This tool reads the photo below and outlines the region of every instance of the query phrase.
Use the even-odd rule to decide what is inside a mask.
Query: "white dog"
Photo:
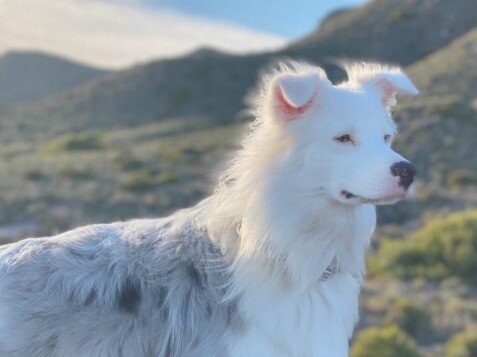
[[[363,64],[347,67],[349,81],[333,86],[321,68],[301,63],[283,64],[263,81],[251,132],[212,196],[190,209],[182,210],[167,218],[83,227],[51,238],[30,239],[0,247],[0,356],[128,356],[347,356],[348,342],[358,317],[358,298],[361,280],[365,271],[365,252],[375,225],[375,204],[393,203],[405,196],[413,180],[414,170],[408,161],[390,148],[396,129],[389,113],[397,94],[417,94],[417,89],[400,69]]]

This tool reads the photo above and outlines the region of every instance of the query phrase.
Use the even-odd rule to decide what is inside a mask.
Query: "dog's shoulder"
[[[88,330],[96,328],[98,335],[103,330],[102,326],[111,322],[132,324],[140,331],[145,324],[157,332],[157,341],[161,341],[155,348],[165,351],[170,348],[181,353],[192,349],[208,351],[222,349],[217,339],[231,326],[241,326],[235,301],[224,302],[227,284],[230,279],[227,266],[219,248],[211,240],[204,223],[204,218],[197,209],[187,209],[161,219],[140,220],[82,227],[53,237],[29,239],[0,248],[0,307],[4,306],[9,315],[4,318],[9,326],[27,326],[32,335],[38,334],[44,325],[52,326],[52,330],[45,339],[52,334],[63,335],[64,326],[69,326],[70,319],[82,320],[86,316],[99,325],[95,327],[91,324],[85,331],[79,326],[74,326],[79,334],[87,334]],[[26,334],[22,341],[15,340],[15,346],[23,345],[31,347]]]
[[[181,210],[169,217],[158,219],[145,219],[81,227],[53,237],[27,239],[0,248],[0,283],[4,294],[35,296],[56,300],[59,304],[86,306],[93,305],[114,310],[121,309],[126,312],[134,312],[145,297],[144,292],[159,297],[171,289],[182,290],[189,293],[192,289],[199,294],[210,293],[214,295],[219,287],[225,284],[227,270],[220,249],[212,241],[198,216],[197,209]]]
[[[0,274],[11,274],[17,269],[25,270],[29,268],[36,269],[42,265],[47,266],[54,270],[56,266],[64,271],[70,267],[77,269],[81,266],[94,265],[98,272],[102,266],[120,265],[122,260],[127,260],[128,265],[136,263],[140,260],[144,260],[144,255],[151,254],[153,249],[160,250],[172,243],[178,245],[182,239],[186,244],[186,239],[192,241],[197,234],[204,235],[189,222],[185,222],[183,215],[178,214],[160,219],[144,219],[106,224],[97,224],[80,227],[51,237],[31,238],[24,239],[18,242],[0,246]],[[174,217],[181,216],[181,220]]]

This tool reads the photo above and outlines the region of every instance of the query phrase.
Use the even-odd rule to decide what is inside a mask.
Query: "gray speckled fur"
[[[224,301],[229,279],[226,262],[219,249],[210,239],[199,218],[202,209],[198,208],[181,211],[168,218],[156,220],[143,220],[84,227],[50,238],[29,239],[0,248],[0,356],[224,356],[226,334],[241,328],[235,301]]]

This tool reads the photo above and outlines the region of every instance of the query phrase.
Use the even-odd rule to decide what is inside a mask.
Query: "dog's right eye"
[[[345,135],[341,135],[334,138],[335,141],[341,143],[353,143],[353,140],[349,134],[343,134]]]

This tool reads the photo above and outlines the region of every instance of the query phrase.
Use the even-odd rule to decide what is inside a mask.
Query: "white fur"
[[[348,67],[349,81],[334,87],[321,68],[302,63],[283,64],[263,80],[256,106],[256,119],[241,151],[237,154],[213,195],[196,206],[163,219],[87,227],[55,237],[29,240],[0,248],[0,354],[7,356],[25,356],[35,351],[40,356],[140,356],[310,356],[345,357],[348,352],[348,342],[358,317],[358,296],[365,269],[365,252],[375,225],[375,204],[393,203],[406,195],[406,190],[391,173],[390,166],[405,159],[392,150],[384,135],[394,135],[396,130],[389,111],[396,93],[417,92],[407,77],[397,69],[365,65]],[[328,278],[321,278],[334,261],[339,271]],[[347,134],[346,142],[337,140]]]
[[[241,222],[237,237],[233,230],[228,240],[221,238],[226,251],[234,251],[234,283],[232,294],[242,295],[241,304],[242,312],[252,327],[242,338],[233,337],[232,356],[347,356],[347,344],[357,320],[359,285],[365,270],[365,251],[375,225],[375,208],[365,202],[385,203],[394,202],[406,193],[390,173],[391,164],[404,160],[382,139],[385,134],[394,135],[396,130],[388,109],[382,105],[379,87],[369,88],[369,81],[376,75],[386,78],[387,69],[376,65],[354,66],[349,69],[350,80],[337,87],[331,85],[321,69],[300,63],[282,67],[266,79],[257,107],[257,121],[249,138],[222,180],[234,183],[219,188],[213,197],[214,203],[210,221],[211,230],[228,231],[220,222]],[[337,255],[340,263],[340,273],[329,281],[317,282],[317,278]],[[277,83],[291,106],[298,108],[313,100],[308,109],[294,113],[281,110],[276,95]],[[356,142],[355,147],[336,143],[333,137],[351,132]],[[346,200],[340,193],[344,188],[364,198]],[[396,78],[407,77],[396,69],[392,69],[389,85],[394,87]]]

